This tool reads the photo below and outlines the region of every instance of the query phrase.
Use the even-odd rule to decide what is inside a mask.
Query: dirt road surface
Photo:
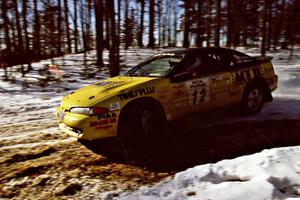
[[[230,124],[222,124],[204,127],[198,126],[201,117],[197,115],[169,124],[166,134],[168,139],[160,146],[151,146],[158,159],[144,157],[143,163],[129,163],[123,160],[113,160],[104,156],[100,153],[96,154],[75,140],[62,133],[58,128],[53,117],[53,101],[48,98],[40,98],[47,105],[35,111],[33,103],[9,108],[0,107],[1,114],[0,133],[0,197],[11,199],[97,199],[118,197],[119,192],[125,191],[129,192],[135,190],[141,186],[152,185],[178,171],[198,164],[212,162],[227,158],[231,158],[259,151],[260,149],[300,144],[300,137],[298,131],[300,127],[299,120],[286,120],[251,122],[234,122]]]

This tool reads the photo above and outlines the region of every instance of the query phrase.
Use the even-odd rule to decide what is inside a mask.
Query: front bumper
[[[55,113],[55,116],[57,120],[59,128],[65,133],[71,136],[79,139],[88,140],[93,140],[111,137],[113,137],[117,135],[117,123],[116,119],[112,120],[100,119],[96,116],[90,116],[75,114],[67,112],[63,112],[58,106]]]
[[[64,132],[71,136],[79,139],[83,137],[83,133],[81,130],[79,133],[79,129],[75,129],[66,125],[67,124],[62,123],[58,123],[60,129]]]

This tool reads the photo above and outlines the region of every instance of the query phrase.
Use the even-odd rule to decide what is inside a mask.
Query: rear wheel
[[[245,92],[243,96],[242,103],[242,108],[245,114],[252,115],[256,114],[261,111],[262,108],[264,104],[264,100],[263,91],[262,87],[258,84],[253,84],[246,88]]]

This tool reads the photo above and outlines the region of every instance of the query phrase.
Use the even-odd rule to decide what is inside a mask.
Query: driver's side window
[[[181,69],[177,72],[175,76],[179,76],[184,75],[187,77],[189,74],[190,78],[190,80],[194,76],[199,73],[199,67],[200,67],[202,62],[202,58],[199,56],[190,56],[182,65]]]
[[[196,57],[196,61],[193,66],[198,66],[193,68],[194,70],[192,73],[196,74],[197,77],[202,76],[220,71],[220,70],[222,67],[221,57],[217,54],[213,53],[208,53],[204,54],[200,55],[202,56]]]
[[[177,81],[176,82],[179,80],[181,81],[196,78],[210,74],[215,72],[218,71],[221,66],[221,63],[215,54],[207,53],[205,54],[191,56],[187,59],[180,71],[177,72],[174,77]]]

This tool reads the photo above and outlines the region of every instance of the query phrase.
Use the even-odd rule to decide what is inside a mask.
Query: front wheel
[[[138,101],[132,103],[126,107],[121,116],[118,132],[119,138],[121,139],[125,155],[129,160],[136,159],[137,153],[141,155],[142,154],[149,152],[153,143],[158,137],[162,136],[163,127],[165,123],[165,116],[163,111],[160,106],[156,103],[151,101]]]
[[[264,104],[263,91],[259,84],[254,84],[247,88],[246,88],[245,92],[243,96],[242,103],[242,108],[245,114],[252,115],[256,114],[260,112]]]

